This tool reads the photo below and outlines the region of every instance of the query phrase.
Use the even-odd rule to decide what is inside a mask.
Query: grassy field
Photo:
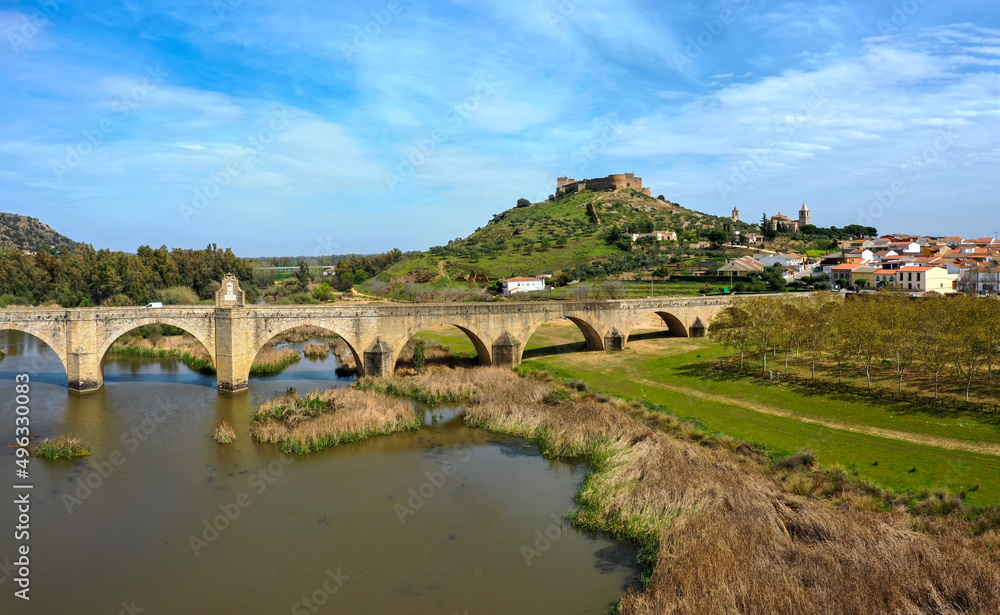
[[[633,333],[627,351],[615,353],[586,353],[582,334],[574,325],[562,322],[544,324],[525,346],[523,369],[546,369],[560,377],[585,379],[592,389],[661,405],[678,416],[691,418],[709,429],[766,446],[774,456],[805,449],[814,449],[823,465],[840,465],[893,490],[917,490],[943,487],[953,491],[966,490],[969,505],[1000,505],[1000,454],[1000,427],[996,416],[953,413],[902,411],[895,405],[804,392],[783,384],[765,382],[749,377],[741,379],[709,377],[708,368],[726,354],[720,347],[705,340],[666,338],[662,327],[651,321],[649,329]],[[457,328],[422,332],[420,336],[449,346],[455,353],[475,353],[471,343]]]

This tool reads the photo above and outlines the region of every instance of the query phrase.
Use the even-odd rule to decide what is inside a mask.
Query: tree
[[[719,229],[714,229],[709,231],[707,235],[707,239],[715,246],[720,246],[726,243],[729,238],[729,234],[725,230]]]
[[[847,321],[843,323],[841,333],[852,346],[865,369],[868,388],[872,386],[871,367],[880,348],[880,339],[879,324],[870,301],[862,300],[850,300],[845,303],[844,313],[847,317]]]
[[[746,307],[749,313],[750,333],[750,338],[753,348],[760,351],[763,359],[762,374],[767,373],[767,353],[772,347],[782,325],[778,302],[766,297],[753,297],[746,300]]]
[[[521,198],[517,200],[516,205],[517,208],[523,208],[528,207],[532,204],[531,203],[528,199],[522,198]]]
[[[306,292],[311,281],[311,276],[308,264],[304,260],[300,260],[298,264],[298,269],[295,274],[296,279],[298,280],[297,289],[300,292]]]
[[[710,337],[724,346],[739,351],[740,358],[739,369],[743,369],[745,356],[749,346],[751,337],[750,314],[745,302],[741,300],[724,309],[712,322],[709,329]]]
[[[799,315],[799,335],[802,346],[810,360],[811,379],[816,380],[816,362],[830,342],[831,338],[830,331],[835,311],[838,306],[828,299],[814,294],[801,303]]]
[[[426,356],[425,341],[419,338],[414,342],[413,353],[413,366],[415,371],[422,373],[425,367]]]
[[[978,299],[961,296],[948,300],[953,301],[958,312],[954,328],[946,336],[951,353],[954,366],[965,383],[965,401],[969,401],[972,382],[982,370],[987,360],[989,339],[982,326],[982,319],[987,316],[986,309]]]
[[[615,299],[623,295],[625,290],[624,285],[620,280],[607,280],[602,285],[602,292],[610,299]]]
[[[939,396],[940,376],[952,365],[952,357],[948,343],[948,332],[953,330],[956,324],[955,317],[957,312],[950,300],[940,298],[926,301],[917,312],[916,329],[919,335],[919,341],[921,348],[919,355],[919,363],[924,370],[934,376],[934,396],[936,400]]]
[[[873,303],[880,333],[879,340],[882,355],[891,358],[898,377],[898,391],[902,392],[902,385],[905,372],[916,360],[920,349],[919,340],[915,330],[918,323],[915,304],[910,301],[902,301],[890,299],[881,299]]]

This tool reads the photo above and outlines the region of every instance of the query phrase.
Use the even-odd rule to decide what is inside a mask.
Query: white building
[[[800,272],[804,270],[804,256],[793,254],[772,254],[774,255],[756,256],[758,261],[768,267],[778,264],[784,268]]]
[[[678,237],[676,232],[670,231],[655,231],[651,233],[632,233],[628,235],[632,242],[636,241],[643,238],[654,238],[657,242],[668,241],[677,241]]]
[[[509,296],[515,293],[524,292],[541,291],[545,289],[545,282],[543,279],[522,277],[517,277],[508,279],[502,281],[503,296]]]

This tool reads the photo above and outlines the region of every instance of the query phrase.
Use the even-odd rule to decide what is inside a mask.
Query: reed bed
[[[337,335],[328,329],[312,326],[301,326],[290,330],[278,336],[278,339],[294,344],[308,341],[314,339],[326,340],[339,339]]]
[[[175,336],[158,336],[154,338],[146,338],[138,336],[124,336],[115,342],[109,350],[109,354],[121,356],[126,356],[146,358],[170,358],[179,360],[190,368],[207,375],[215,374],[215,367],[208,353],[197,339],[188,335],[177,335]]]
[[[64,436],[60,436],[54,439],[45,439],[39,442],[35,448],[34,455],[38,457],[52,459],[66,458],[67,459],[84,456],[89,456],[90,452],[83,447],[80,438]]]
[[[640,404],[579,392],[562,385],[518,378],[506,370],[485,367],[466,374],[428,373],[395,388],[464,394],[472,401],[464,414],[469,425],[538,441],[547,455],[587,458],[593,467],[576,495],[580,507],[571,517],[576,526],[638,543],[645,588],[627,592],[618,606],[620,614],[925,614],[947,615],[1000,613],[1000,510],[977,515],[962,510],[960,498],[944,493],[897,495],[852,478],[843,468],[818,469],[815,456],[807,451],[773,463],[760,449],[725,436],[710,434]]]
[[[265,376],[279,374],[290,366],[300,361],[302,356],[298,350],[288,347],[279,348],[271,347],[266,347],[259,352],[251,367],[250,374],[256,376]]]
[[[420,422],[410,405],[378,392],[344,388],[333,388],[324,391],[318,390],[301,397],[294,390],[258,405],[251,422],[250,436],[259,442],[280,444],[285,453],[306,454],[343,443],[363,440],[371,437],[419,428]]]
[[[220,444],[229,444],[236,440],[237,437],[234,429],[228,421],[222,418],[217,425],[214,432],[213,437],[216,442]]]
[[[479,395],[488,396],[493,392],[509,389],[512,382],[521,380],[509,370],[501,368],[455,369],[437,366],[428,368],[425,373],[413,378],[398,374],[388,378],[362,378],[355,385],[356,389],[378,391],[388,394],[409,397],[428,404],[446,403],[470,400]]]
[[[303,355],[308,358],[322,359],[326,359],[329,355],[331,351],[331,345],[328,343],[316,343],[310,342],[305,345],[303,349]]]

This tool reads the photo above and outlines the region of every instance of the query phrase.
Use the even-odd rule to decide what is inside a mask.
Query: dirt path
[[[740,407],[765,414],[789,418],[805,423],[818,425],[838,430],[875,436],[948,449],[1000,456],[1000,443],[977,442],[937,436],[843,423],[836,421],[803,417],[777,407],[749,402],[737,398],[711,394],[681,386],[642,380],[642,384],[717,403]]]

